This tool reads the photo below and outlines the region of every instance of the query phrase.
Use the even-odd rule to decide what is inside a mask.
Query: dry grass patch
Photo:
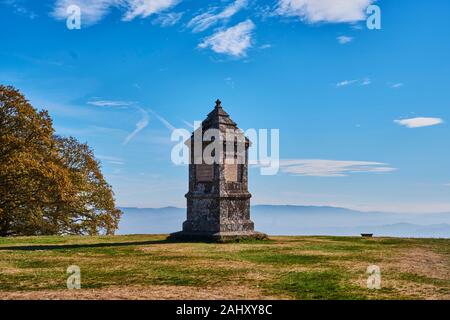
[[[63,290],[50,290],[19,292],[0,292],[0,299],[16,299],[63,300],[72,299],[109,300],[170,300],[183,299],[206,300],[214,300],[221,299],[230,300],[234,299],[243,300],[250,300],[277,299],[278,297],[263,294],[261,289],[244,286],[203,287],[203,288],[184,286],[176,286],[158,285],[156,286],[116,286],[107,288],[97,289]]]

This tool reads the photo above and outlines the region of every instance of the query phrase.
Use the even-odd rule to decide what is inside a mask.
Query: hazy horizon
[[[251,218],[255,224],[255,229],[273,235],[324,235],[347,236],[357,236],[361,233],[373,233],[377,236],[450,238],[450,213],[422,214],[413,214],[370,212],[361,212],[342,208],[326,207],[278,206],[251,206]],[[185,208],[168,207],[164,208],[123,208],[124,214],[120,222],[118,234],[153,234],[170,233],[180,230],[182,223],[186,218],[186,212]]]
[[[327,205],[301,204],[274,204],[266,203],[264,204],[251,204],[251,207],[261,206],[284,207],[304,207],[325,208],[329,208],[350,210],[359,212],[364,213],[384,213],[412,215],[420,215],[445,214],[450,213],[450,211],[422,212],[409,212],[391,211],[369,210],[363,210],[356,208],[346,207]],[[167,206],[150,207],[130,206],[118,206],[119,208],[124,209],[162,209],[169,208],[186,209],[186,206],[173,206],[169,205]]]

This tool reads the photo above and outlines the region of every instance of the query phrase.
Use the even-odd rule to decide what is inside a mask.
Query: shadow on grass
[[[27,245],[5,246],[0,246],[0,251],[25,251],[48,250],[64,250],[68,249],[91,248],[114,247],[136,246],[145,245],[153,245],[175,243],[189,243],[191,242],[173,240],[171,239],[165,239],[161,240],[153,240],[143,241],[115,242],[90,243],[84,244],[74,244],[52,245]]]
[[[64,250],[68,249],[91,248],[114,247],[136,246],[143,245],[151,245],[176,243],[180,244],[185,243],[209,243],[216,244],[235,243],[256,244],[273,242],[270,239],[260,240],[218,241],[213,239],[204,238],[198,239],[194,238],[189,240],[167,237],[166,239],[158,240],[139,241],[115,242],[88,243],[84,244],[80,243],[76,244],[46,245],[39,244],[33,245],[18,245],[0,246],[0,251],[25,251],[48,250]]]

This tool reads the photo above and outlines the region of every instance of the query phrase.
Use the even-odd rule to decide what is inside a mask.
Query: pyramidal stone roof
[[[226,111],[222,108],[221,101],[218,99],[214,108],[207,116],[207,118],[203,121],[201,126],[194,131],[189,139],[185,141],[185,144],[189,146],[194,141],[195,133],[200,133],[201,138],[205,132],[210,129],[216,129],[219,131],[220,139],[222,140],[226,140],[226,134],[228,129],[237,133],[243,133],[243,131],[237,127],[237,125],[230,117]],[[247,145],[251,143],[247,137],[244,137]],[[203,141],[211,141],[213,140],[206,139]]]
[[[237,129],[237,125],[224,110],[221,105],[221,101],[218,99],[216,102],[215,108],[208,114],[206,119],[202,122],[202,126],[204,130],[212,129],[220,129],[221,131],[227,129]]]

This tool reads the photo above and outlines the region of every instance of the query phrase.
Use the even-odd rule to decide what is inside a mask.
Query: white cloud
[[[136,127],[135,130],[128,135],[123,142],[123,145],[125,145],[129,143],[138,133],[148,126],[149,122],[149,119],[148,114],[145,110],[141,109],[139,109],[142,114],[142,116],[140,120],[136,123]]]
[[[360,23],[355,23],[351,25],[351,28],[354,30],[363,30],[365,26],[366,25],[362,26],[364,25]]]
[[[337,83],[336,82],[336,87],[343,87],[355,84],[358,84],[362,86],[366,86],[371,84],[371,82],[370,78],[364,78],[362,79],[344,80]]]
[[[365,78],[361,81],[361,85],[364,86],[371,84],[371,82],[370,78]]]
[[[355,83],[359,80],[343,80],[343,81],[336,83],[336,87],[341,87],[350,85]]]
[[[283,172],[294,175],[325,177],[342,177],[352,173],[382,173],[391,172],[397,169],[388,166],[388,164],[376,162],[356,161],[341,161],[333,160],[311,159],[289,159],[285,160],[280,160],[280,170]]]
[[[134,104],[134,102],[127,101],[123,101],[103,100],[90,100],[92,101],[88,101],[87,104],[100,107],[122,107],[129,106]]]
[[[403,83],[392,83],[394,84],[389,84],[389,87],[395,89],[405,86],[404,85]]]
[[[251,47],[252,43],[252,32],[255,27],[254,23],[249,19],[234,26],[222,31],[217,32],[211,36],[206,38],[203,42],[198,45],[200,48],[204,48],[211,47],[212,50],[217,53],[225,54],[237,57],[241,57],[246,55],[246,50]]]
[[[126,22],[132,20],[137,17],[145,18],[155,13],[161,12],[174,6],[180,1],[178,0],[126,0],[128,9],[123,18]]]
[[[439,118],[423,117],[418,117],[416,118],[404,119],[398,120],[394,120],[394,122],[400,125],[405,126],[409,128],[415,128],[431,126],[432,126],[444,123],[443,119]]]
[[[96,23],[102,19],[109,11],[112,6],[118,5],[119,1],[115,0],[97,0],[99,1],[91,0],[57,0],[53,9],[52,16],[59,20],[64,20],[68,18],[67,8],[71,5],[76,5],[80,7],[81,11],[81,20],[83,26],[92,25]]]
[[[279,15],[300,17],[300,19],[310,23],[325,22],[337,23],[348,22],[357,22],[365,19],[366,16],[365,9],[376,0],[278,0],[278,5],[277,12]]]
[[[59,20],[64,20],[68,17],[67,10],[68,6],[73,5],[79,6],[81,10],[81,21],[83,26],[87,26],[92,25],[98,22],[106,16],[112,8],[117,8],[125,11],[123,18],[124,21],[130,21],[137,17],[145,18],[153,14],[161,12],[174,6],[180,1],[178,0],[57,0],[53,9],[52,16]]]
[[[444,186],[450,187],[450,183],[446,184]]]
[[[221,20],[229,19],[230,18],[247,5],[248,0],[236,0],[222,11],[220,13],[214,14],[216,10],[215,8],[211,9],[206,12],[196,16],[189,21],[188,27],[192,28],[194,32],[199,32],[203,31],[207,29]]]
[[[352,41],[353,39],[352,37],[346,36],[338,36],[337,39],[340,44],[346,44]]]
[[[156,24],[160,25],[163,27],[169,27],[175,25],[182,18],[183,14],[183,12],[169,12],[171,13],[160,14],[157,18],[153,20],[153,23]]]

